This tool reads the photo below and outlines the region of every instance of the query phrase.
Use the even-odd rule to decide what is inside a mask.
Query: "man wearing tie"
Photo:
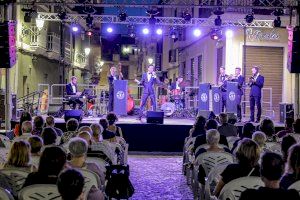
[[[138,119],[141,120],[143,113],[144,108],[146,104],[148,97],[150,97],[151,103],[153,107],[153,110],[156,111],[156,100],[154,86],[156,84],[160,84],[160,82],[157,77],[155,72],[154,71],[154,66],[149,64],[147,73],[143,73],[140,81],[136,80],[134,81],[136,82],[144,87],[142,96],[140,110]]]
[[[117,68],[114,66],[113,65],[110,69],[110,72],[108,77],[109,91],[109,95],[108,110],[109,112],[113,112],[114,110],[114,81],[117,80],[122,80],[123,78],[123,74],[122,76],[121,70],[118,76],[117,73]],[[118,65],[119,67],[119,71],[121,67],[121,63],[119,63]]]
[[[75,109],[77,104],[79,105],[78,107],[80,110],[83,106],[83,102],[79,99],[79,97],[81,94],[81,92],[78,92],[77,83],[77,79],[74,75],[73,77],[72,75],[70,83],[66,85],[66,93],[69,97],[70,95],[68,105],[70,105],[72,109]]]
[[[259,74],[259,68],[256,66],[255,65],[252,69],[252,77],[250,77],[249,82],[249,86],[251,87],[250,94],[250,112],[251,110],[250,121],[253,122],[254,122],[254,117],[255,103],[257,107],[257,118],[255,122],[258,123],[260,122],[261,114],[261,91],[264,85],[264,78],[263,76]]]
[[[218,84],[220,87],[220,88],[222,95],[221,94],[222,102],[222,106],[221,108],[222,112],[226,112],[225,111],[227,96],[227,81],[229,76],[226,74],[225,73],[225,69],[222,65],[222,67],[220,67],[220,74],[218,80]]]
[[[242,95],[244,94],[243,91],[243,85],[245,80],[244,76],[241,75],[241,68],[237,67],[235,69],[235,76],[233,80],[232,78],[232,82],[237,82],[238,84],[238,89],[236,98],[237,108],[237,114],[238,122],[241,122],[242,116],[241,109],[241,105]]]

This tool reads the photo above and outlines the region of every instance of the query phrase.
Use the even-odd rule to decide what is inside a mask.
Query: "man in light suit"
[[[227,83],[229,76],[225,73],[225,69],[222,65],[219,70],[220,70],[220,74],[218,80],[218,84],[220,88],[222,94],[221,96],[222,102],[221,111],[224,112],[225,112],[226,107],[227,93]]]
[[[253,122],[254,122],[254,117],[255,103],[257,107],[257,118],[255,122],[258,123],[260,122],[261,114],[261,91],[264,85],[264,78],[263,76],[259,74],[259,68],[256,66],[255,65],[252,69],[252,77],[249,78],[249,86],[251,87],[250,94],[250,112],[251,110],[250,121]]]
[[[79,99],[79,97],[81,94],[82,93],[78,91],[77,84],[77,77],[73,76],[72,75],[70,83],[66,85],[66,93],[69,97],[69,100],[68,105],[70,105],[72,109],[75,109],[77,104],[79,105],[78,107],[80,110],[83,106],[83,102]]]
[[[141,102],[140,111],[138,119],[141,120],[143,113],[144,108],[147,102],[148,97],[150,97],[151,103],[153,107],[153,111],[156,111],[156,100],[154,86],[156,84],[160,84],[160,82],[157,77],[155,72],[154,71],[154,67],[153,65],[149,65],[146,73],[143,73],[142,77],[140,81],[136,80],[134,81],[136,82],[144,87]]]
[[[114,110],[113,106],[114,104],[114,81],[117,80],[122,80],[123,78],[123,76],[121,72],[121,63],[118,64],[119,68],[120,71],[118,75],[117,74],[117,68],[114,66],[110,68],[110,73],[108,77],[109,91],[109,95],[108,110],[109,112],[113,112]]]
[[[235,69],[235,77],[230,81],[235,82],[239,83],[238,84],[237,99],[236,98],[237,106],[237,114],[238,122],[241,122],[242,116],[241,109],[241,105],[242,95],[244,94],[243,89],[243,85],[245,80],[244,76],[241,75],[241,68],[237,67]]]

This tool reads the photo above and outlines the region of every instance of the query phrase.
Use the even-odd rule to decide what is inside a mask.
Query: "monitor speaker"
[[[197,117],[198,116],[202,116],[209,120],[210,119],[215,119],[216,117],[216,116],[213,111],[205,110],[199,110],[198,113]]]
[[[65,110],[64,113],[64,118],[66,123],[69,119],[73,118],[76,119],[80,122],[81,122],[83,114],[83,111],[81,110]]]
[[[49,104],[48,110],[48,114],[49,116],[58,117],[62,117],[64,113],[63,110],[63,108],[61,104]]]
[[[147,123],[162,124],[164,123],[164,112],[148,111],[147,114]]]
[[[237,121],[237,117],[235,113],[227,113],[228,119],[228,123],[233,124],[234,125]]]

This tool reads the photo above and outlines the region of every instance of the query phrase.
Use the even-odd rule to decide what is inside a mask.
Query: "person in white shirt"
[[[66,93],[69,97],[70,96],[68,104],[69,106],[70,104],[71,108],[75,109],[77,104],[78,104],[78,108],[81,109],[83,107],[83,103],[79,98],[79,97],[81,94],[82,93],[78,91],[77,84],[77,77],[73,76],[72,75],[70,83],[66,85]]]

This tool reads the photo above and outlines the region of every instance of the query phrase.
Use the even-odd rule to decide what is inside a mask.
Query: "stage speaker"
[[[64,113],[63,110],[63,108],[61,104],[49,104],[48,110],[48,114],[49,116],[58,117],[62,117]]]
[[[16,45],[15,26],[16,22],[6,21],[2,23],[0,23],[0,51],[1,59],[0,68],[9,68],[13,67],[16,63]]]
[[[228,123],[233,124],[234,125],[237,121],[237,117],[235,113],[227,113],[228,119]]]
[[[288,69],[290,73],[300,73],[300,29],[298,25],[297,27],[289,29],[288,32],[288,64],[287,62]]]
[[[147,123],[162,124],[163,124],[164,120],[164,112],[148,111],[147,112],[147,117],[146,115],[147,121]]]
[[[65,110],[64,113],[64,118],[66,123],[69,119],[73,118],[76,119],[80,122],[81,122],[83,114],[83,111],[81,110]]]
[[[294,111],[293,104],[280,103],[280,121],[281,123],[285,123],[285,119],[288,118],[294,118]]]
[[[216,116],[213,111],[205,110],[199,110],[198,113],[197,117],[198,116],[202,116],[206,118],[207,120],[211,119],[215,119],[216,117]]]

